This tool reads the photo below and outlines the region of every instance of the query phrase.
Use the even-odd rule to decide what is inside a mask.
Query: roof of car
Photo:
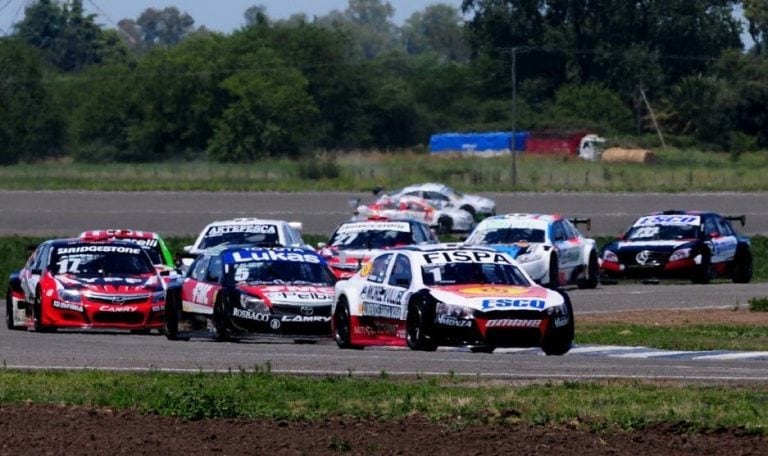
[[[289,224],[292,223],[284,220],[271,219],[255,218],[232,218],[234,219],[221,220],[210,222],[207,226],[223,225],[244,224],[267,224],[282,225]]]
[[[128,229],[108,229],[104,230],[91,230],[82,232],[78,237],[84,240],[119,239],[159,239],[159,234],[152,232]]]
[[[562,216],[555,214],[520,213],[511,213],[489,217],[483,221],[509,221],[511,222],[516,220],[537,221],[543,222],[548,224],[563,219]]]
[[[57,239],[46,241],[56,247],[70,246],[75,245],[112,245],[137,247],[142,248],[147,248],[130,240],[113,239],[93,240],[74,238],[67,238],[65,239]]]
[[[419,184],[415,184],[407,186],[400,190],[401,191],[421,190],[436,191],[440,191],[447,190],[450,188],[445,184],[430,182]]]

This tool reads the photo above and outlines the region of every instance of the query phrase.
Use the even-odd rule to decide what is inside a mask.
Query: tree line
[[[230,34],[208,30],[178,8],[148,9],[138,17],[104,27],[83,10],[82,0],[38,0],[29,4],[9,35],[0,39],[0,165],[67,155],[84,162],[190,160],[199,158],[242,163],[268,157],[296,157],[316,150],[393,149],[422,147],[434,131],[467,131],[590,128],[608,136],[641,138],[653,132],[648,110],[653,109],[662,131],[675,144],[736,152],[768,146],[768,5],[764,0],[464,0],[460,9],[442,4],[429,5],[398,26],[393,22],[394,8],[385,0],[350,0],[346,9],[310,19],[303,14],[275,21],[264,7],[256,4],[243,13],[243,26]],[[740,35],[748,33],[754,45],[744,50]],[[742,11],[745,25],[733,11]]]

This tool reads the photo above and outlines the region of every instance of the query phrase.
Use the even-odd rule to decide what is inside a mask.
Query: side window
[[[28,261],[28,269],[40,269],[42,264],[43,253],[46,249],[46,245],[42,245],[37,248],[30,257]]]
[[[563,231],[562,222],[558,221],[553,223],[553,241],[558,242],[563,241],[566,239],[564,229]]]
[[[401,254],[396,257],[392,272],[388,283],[391,285],[406,288],[410,286],[412,277],[410,263],[409,259],[404,255]]]
[[[704,224],[704,229],[706,236],[710,236],[714,234],[720,234],[719,228],[713,217],[706,217]]]
[[[428,191],[430,192],[425,192],[425,198],[429,200],[432,200],[445,202],[449,202],[449,198],[446,196],[440,193],[432,191]]]
[[[411,196],[418,197],[422,197],[422,192],[420,191],[413,191],[406,193],[405,196]]]
[[[729,221],[723,218],[718,217],[717,220],[718,226],[720,233],[724,236],[731,236],[735,235],[735,231],[732,227]]]
[[[393,255],[391,254],[385,254],[387,255],[380,256],[375,259],[372,264],[371,270],[368,276],[368,281],[378,283],[383,283],[387,273],[388,267],[392,259]]]
[[[222,276],[222,261],[220,256],[215,256],[211,258],[208,266],[207,271],[206,281],[211,282],[219,282]]]
[[[562,221],[564,227],[566,231],[566,235],[568,239],[580,237],[580,233],[578,229],[569,221]]]
[[[189,277],[195,280],[200,281],[204,281],[205,275],[210,258],[211,257],[201,255],[191,266],[190,269]]]

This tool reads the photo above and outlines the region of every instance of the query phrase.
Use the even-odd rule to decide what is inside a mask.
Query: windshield
[[[625,235],[625,240],[671,240],[692,239],[696,238],[699,230],[699,225],[687,225],[682,224],[678,225],[663,225],[641,226],[633,226]]]
[[[520,242],[541,243],[545,243],[545,230],[529,228],[516,228],[510,227],[485,231],[480,231],[471,236],[467,241],[468,244],[512,244]]]
[[[335,282],[335,277],[323,264],[294,261],[256,261],[229,266],[229,282],[241,283],[292,284],[296,285],[303,284],[326,285],[332,286]]]
[[[331,239],[329,245],[341,249],[379,249],[404,245],[412,244],[412,236],[410,231],[390,230],[368,230],[366,231],[337,231]]]
[[[142,249],[125,249],[130,252],[81,252],[65,253],[53,252],[51,272],[55,275],[70,274],[77,276],[109,276],[142,275],[154,273],[154,267]]]
[[[441,263],[422,266],[422,277],[425,285],[484,284],[530,286],[529,282],[518,267],[510,264],[488,263]]]
[[[217,226],[211,227],[203,238],[198,248],[205,249],[222,245],[248,244],[262,246],[274,246],[281,245],[278,233],[278,228],[274,225],[228,225],[224,226]]]

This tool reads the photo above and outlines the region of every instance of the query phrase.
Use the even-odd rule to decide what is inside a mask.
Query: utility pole
[[[517,171],[516,158],[517,154],[516,147],[516,74],[516,56],[517,48],[512,46],[511,51],[511,75],[512,95],[511,118],[512,144],[511,143],[512,165],[512,183],[513,189],[516,189],[517,183]]]

